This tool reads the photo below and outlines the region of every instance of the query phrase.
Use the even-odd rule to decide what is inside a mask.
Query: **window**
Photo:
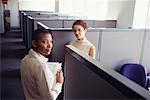
[[[133,28],[150,28],[150,0],[136,0],[135,8],[134,17],[133,24]]]
[[[96,19],[104,19],[106,17],[107,9],[107,0],[59,0],[59,12],[64,14],[68,14],[72,16],[85,17],[85,18]]]
[[[26,10],[41,11],[50,11],[54,12],[55,10],[55,0],[19,0],[19,10]]]

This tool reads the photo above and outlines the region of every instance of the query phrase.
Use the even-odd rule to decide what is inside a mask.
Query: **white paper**
[[[54,87],[56,84],[56,75],[57,71],[61,70],[62,68],[61,69],[62,63],[56,62],[48,62],[48,67],[51,71],[54,76],[54,82],[52,87]]]
[[[53,74],[55,76],[57,72],[57,71],[61,70],[62,63],[56,62],[48,62],[48,66]]]

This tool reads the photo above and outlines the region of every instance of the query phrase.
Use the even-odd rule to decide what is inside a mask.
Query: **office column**
[[[55,12],[59,13],[59,0],[55,0]]]

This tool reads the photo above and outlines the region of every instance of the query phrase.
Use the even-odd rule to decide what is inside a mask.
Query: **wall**
[[[106,76],[104,80],[101,76],[99,76],[93,71],[88,68],[87,64],[90,64],[85,61],[82,60],[82,58],[78,58],[79,60],[78,60],[72,56],[68,53],[66,53],[65,58],[65,76],[64,93],[64,98],[67,100],[77,100],[75,99],[84,100],[93,100],[110,99],[127,99],[127,97],[125,96],[108,82],[106,80],[107,77]],[[95,66],[92,66],[94,70],[94,67],[96,71],[96,69]],[[101,66],[99,67],[104,67],[102,66]],[[104,78],[104,73],[103,76]],[[82,61],[84,62],[81,62]]]
[[[82,99],[87,100],[85,99],[94,100],[99,100],[103,99],[117,100],[128,99],[126,100],[136,99],[134,100],[144,99],[149,100],[150,96],[148,90],[147,90],[139,85],[130,80],[113,70],[107,67],[100,64],[99,65],[97,61],[91,59],[91,58],[86,55],[85,55],[77,49],[72,46],[67,46],[66,51],[65,60],[64,77],[65,75],[64,92],[64,98],[67,100],[74,100],[78,99],[80,100]]]
[[[11,24],[10,22],[11,26],[12,27],[19,27],[19,18],[18,5],[18,0],[8,0],[8,8],[10,11],[10,16]]]
[[[98,52],[96,52],[97,55],[96,60],[97,60],[105,66],[107,66],[118,71],[123,64],[128,63],[133,63],[142,64],[145,68],[147,71],[147,73],[150,73],[150,29],[144,30],[146,29],[102,29],[100,35],[99,36],[98,45],[92,41],[91,41],[93,37],[96,42],[96,40],[95,40],[98,37],[94,35],[92,37],[88,36],[88,40],[89,40],[98,48]]]
[[[144,41],[143,50],[142,48],[143,53],[141,54],[141,58],[140,63],[144,65],[146,68],[148,73],[149,72],[150,74],[150,31],[146,31],[145,36],[143,39],[144,40],[143,43]]]
[[[54,5],[54,3],[55,5],[54,0],[44,0],[44,3],[43,0],[31,0],[33,1],[29,0],[8,0],[8,9],[10,10],[10,14],[11,18],[10,17],[11,21],[11,27],[19,27],[19,14],[18,10],[29,10],[38,11],[36,10],[41,11],[53,11],[55,10]]]
[[[125,28],[132,27],[133,19],[135,4],[135,0],[108,0],[108,6],[107,10],[108,8],[107,17],[109,19],[117,19],[117,28]]]
[[[2,0],[0,0],[0,33],[3,33],[4,31],[4,25],[3,22],[4,24],[3,13],[3,7]]]
[[[115,30],[109,30],[111,31],[106,30],[103,32],[102,33],[101,45],[100,54],[100,61],[103,65],[108,66],[116,70],[119,70],[122,65],[126,63],[139,63],[141,56],[141,51],[143,43],[144,30],[121,30],[117,29]]]

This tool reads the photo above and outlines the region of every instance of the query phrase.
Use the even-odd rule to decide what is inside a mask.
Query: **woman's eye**
[[[72,30],[75,32],[76,32],[76,30]]]
[[[46,41],[42,41],[43,45],[44,44],[48,43]]]
[[[78,31],[81,32],[80,28]]]

